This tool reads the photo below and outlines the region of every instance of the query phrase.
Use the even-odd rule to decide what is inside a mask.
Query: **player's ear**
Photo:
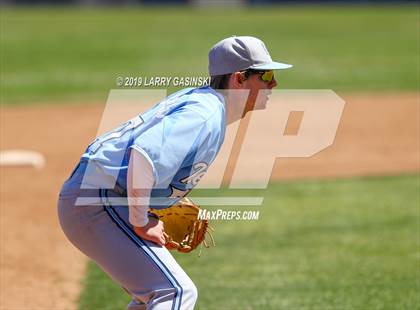
[[[232,85],[233,85],[235,89],[242,88],[243,86],[243,82],[246,80],[241,72],[234,72],[231,77]]]

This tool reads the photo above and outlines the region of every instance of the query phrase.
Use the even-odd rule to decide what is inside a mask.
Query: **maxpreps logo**
[[[247,210],[248,211],[231,210],[229,211],[220,209],[214,210],[200,209],[199,211],[198,218],[201,220],[206,220],[204,219],[211,220],[258,220],[259,218],[259,212],[261,211]]]
[[[180,180],[182,189],[171,187],[172,191],[170,197],[183,197],[193,188],[206,190],[213,189],[239,190],[264,189],[268,186],[276,158],[301,158],[310,157],[332,145],[338,128],[345,103],[338,95],[331,90],[259,90],[257,102],[266,102],[264,109],[256,109],[238,121],[230,123],[225,128],[224,141],[215,160],[209,165],[203,162],[196,163],[191,170],[192,174]],[[167,90],[129,89],[112,89],[109,94],[98,132],[98,136],[116,127],[124,121],[142,113],[167,97]],[[237,195],[194,197],[195,202],[202,206],[259,206],[263,204],[264,196],[246,195]],[[239,98],[234,103],[238,109],[246,106],[248,92],[243,90],[226,90],[224,95],[230,98]],[[205,217],[220,219],[233,219],[247,217],[247,214],[216,210]],[[165,117],[177,101],[170,98],[155,117],[161,118]],[[162,144],[161,153],[171,152],[171,145]],[[119,173],[115,169],[115,175],[111,175],[109,179],[116,181]],[[107,184],[101,188],[114,188],[115,184]],[[295,115],[301,115],[294,126]],[[179,138],[169,136],[164,141]],[[199,150],[198,154],[205,154],[206,150]],[[165,189],[172,184],[163,184]],[[120,133],[125,134],[127,128]],[[189,140],[184,143],[193,143]]]

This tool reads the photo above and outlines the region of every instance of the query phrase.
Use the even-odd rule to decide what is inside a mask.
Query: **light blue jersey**
[[[127,169],[131,149],[135,149],[145,156],[152,166],[155,179],[155,184],[151,192],[151,202],[150,207],[155,208],[167,207],[186,194],[196,185],[216,156],[223,142],[225,133],[225,112],[224,97],[209,87],[185,89],[171,95],[142,114],[128,121],[119,127],[97,138],[93,143],[89,145],[81,159],[90,160],[83,179],[82,188],[113,188],[117,187],[126,191],[127,187]]]

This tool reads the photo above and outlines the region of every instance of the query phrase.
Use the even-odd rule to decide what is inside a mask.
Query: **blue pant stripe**
[[[182,287],[160,259],[148,246],[141,238],[139,238],[125,222],[125,221],[121,219],[116,211],[112,207],[107,204],[104,204],[105,211],[106,211],[117,225],[118,227],[122,229],[124,233],[144,251],[152,260],[158,267],[173,286],[176,290],[175,297],[174,296],[175,301],[172,306],[172,309],[180,309],[183,290],[182,291]],[[106,197],[102,191],[101,196],[102,198]]]

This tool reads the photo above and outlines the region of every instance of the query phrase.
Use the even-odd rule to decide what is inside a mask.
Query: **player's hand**
[[[159,245],[164,246],[166,242],[164,235],[164,223],[158,219],[153,217],[149,217],[149,221],[147,225],[143,227],[138,227],[134,226],[134,230],[139,237],[146,240],[151,241]]]

